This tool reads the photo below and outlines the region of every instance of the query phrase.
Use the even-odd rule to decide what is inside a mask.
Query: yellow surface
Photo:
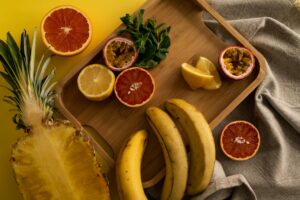
[[[20,35],[24,28],[25,28],[31,36],[35,26],[39,28],[43,16],[52,8],[61,5],[71,5],[75,6],[86,13],[90,19],[92,24],[93,32],[91,44],[88,47],[84,52],[76,56],[70,57],[63,57],[55,56],[51,64],[57,68],[57,72],[56,76],[58,80],[65,75],[77,63],[111,32],[120,24],[119,18],[128,12],[131,13],[138,9],[146,0],[112,0],[108,1],[100,0],[74,0],[70,1],[62,0],[50,0],[46,1],[34,0],[13,0],[5,1],[1,0],[0,15],[0,39],[5,40],[7,31],[10,31],[14,37],[19,39]],[[0,132],[1,136],[0,143],[0,200],[14,200],[21,199],[18,189],[13,177],[11,166],[9,162],[11,147],[19,137],[24,134],[20,131],[16,131],[14,125],[11,120],[13,113],[9,112],[10,106],[1,100],[6,95],[9,93],[4,89],[0,87]],[[39,33],[38,42],[38,56],[45,49]],[[1,77],[0,84],[3,86],[4,82]]]

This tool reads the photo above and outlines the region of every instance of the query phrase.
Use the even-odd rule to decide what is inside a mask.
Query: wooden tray
[[[150,106],[157,106],[161,107],[165,100],[172,98],[182,98],[196,106],[204,115],[210,124],[212,129],[218,125],[240,102],[255,89],[264,78],[266,71],[264,59],[260,53],[244,38],[233,28],[204,0],[195,0],[194,2],[190,0],[149,0],[146,4],[141,7],[145,9],[145,18],[154,17],[160,22],[164,22],[172,26],[171,35],[171,47],[167,58],[157,67],[151,71],[156,83],[156,90],[154,96],[151,101],[142,107],[138,108],[128,108],[124,106],[113,96],[106,100],[101,102],[95,102],[87,100],[78,90],[76,81],[78,74],[82,68],[91,63],[102,63],[101,51],[107,40],[116,34],[120,27],[110,35],[102,42],[66,76],[60,81],[57,91],[58,92],[57,105],[62,114],[79,128],[83,125],[87,125],[95,129],[112,149],[115,152],[112,158],[100,145],[95,144],[96,149],[112,167],[114,163],[114,160],[121,146],[129,135],[140,129],[145,128],[151,133],[149,143],[144,158],[142,166],[142,175],[145,187],[151,186],[163,177],[164,160],[159,144],[155,137],[151,132],[145,120],[145,109]],[[231,81],[223,79],[223,83],[220,89],[213,91],[208,91],[200,89],[195,91],[191,90],[182,78],[180,71],[180,67],[182,62],[194,63],[199,56],[203,56],[212,60],[218,67],[218,57],[221,52],[227,45],[212,33],[204,24],[202,20],[203,9],[205,10],[217,20],[221,26],[231,34],[235,39],[254,53],[257,59],[255,71],[249,77],[244,80],[236,81]]]

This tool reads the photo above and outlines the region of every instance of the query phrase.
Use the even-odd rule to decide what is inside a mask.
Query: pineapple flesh
[[[54,69],[46,75],[47,68],[51,57],[46,58],[42,57],[41,61],[35,66],[36,31],[35,30],[31,49],[28,36],[24,30],[21,36],[21,44],[19,49],[11,35],[7,33],[7,42],[0,40],[0,58],[4,71],[0,71],[1,75],[7,82],[12,95],[4,98],[5,101],[13,105],[16,113],[13,119],[18,128],[24,129],[26,134],[13,146],[11,158],[12,165],[16,180],[24,199],[33,200],[103,200],[110,199],[109,189],[106,181],[96,160],[94,150],[88,139],[88,136],[69,125],[53,120],[54,106],[54,94],[53,89],[56,83],[52,81],[54,74]]]

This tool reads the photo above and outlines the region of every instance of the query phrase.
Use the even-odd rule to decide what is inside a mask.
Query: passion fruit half
[[[254,56],[252,52],[246,48],[238,46],[230,46],[223,50],[220,56],[219,60],[221,71],[225,77],[227,77],[234,80],[238,80],[243,79],[250,75],[253,70],[255,66],[255,60]]]
[[[123,37],[115,37],[111,39],[105,44],[105,45],[103,49],[103,55],[104,61],[107,67],[114,71],[121,71],[132,66],[135,62],[136,61],[138,56],[138,52],[136,47],[134,43],[131,39]]]

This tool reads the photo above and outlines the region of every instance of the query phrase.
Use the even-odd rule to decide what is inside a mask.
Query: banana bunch
[[[199,193],[203,191],[208,185],[212,176],[214,168],[215,158],[216,153],[214,141],[212,133],[210,128],[206,120],[202,114],[193,106],[185,101],[180,99],[171,99],[166,102],[165,106],[167,110],[188,137],[190,148],[190,156],[189,174],[187,188],[187,195],[194,195]]]
[[[162,148],[165,161],[165,169],[166,173],[161,194],[161,200],[181,200],[185,194],[191,196],[202,192],[208,185],[212,176],[215,162],[215,145],[211,130],[203,115],[193,106],[185,101],[180,99],[170,99],[165,103],[165,107],[169,115],[164,111],[156,107],[151,107],[146,110],[146,117],[150,126],[157,137]],[[147,199],[142,186],[141,171],[141,165],[143,154],[146,147],[147,135],[146,131],[142,130],[132,135],[127,143],[122,149],[119,154],[116,167],[117,183],[121,199],[128,200],[139,200]],[[187,137],[190,148],[189,155],[189,162],[184,142],[175,124],[179,126],[183,132]]]

